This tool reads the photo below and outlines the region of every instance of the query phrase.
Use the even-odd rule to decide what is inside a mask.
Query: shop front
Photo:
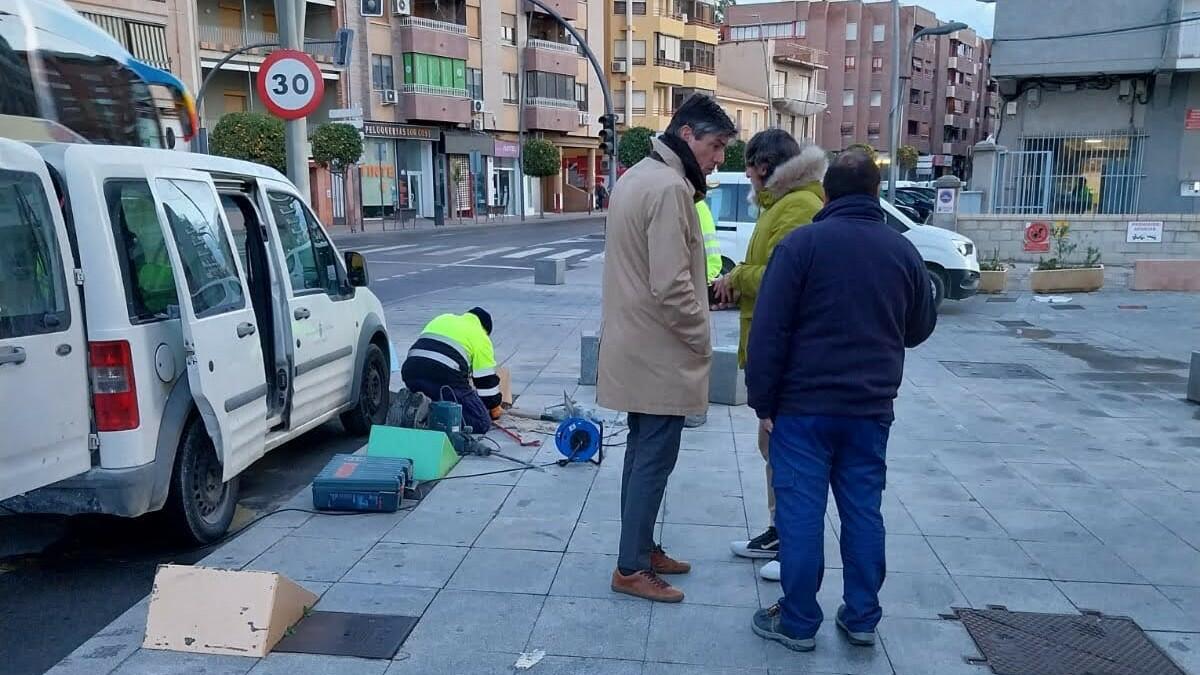
[[[439,140],[442,131],[438,128],[385,122],[367,121],[363,123],[364,151],[360,163],[362,214],[365,219],[395,218],[398,210],[412,210],[416,215],[427,218],[434,217],[434,183],[433,144]]]
[[[520,174],[517,169],[517,162],[519,154],[519,144],[515,141],[496,139],[493,160],[489,176],[488,199],[495,213],[508,216],[517,215],[517,187]]]
[[[464,218],[490,215],[492,202],[489,193],[489,182],[495,143],[492,135],[481,132],[445,131],[443,137],[447,165],[446,169],[449,211],[452,217]]]

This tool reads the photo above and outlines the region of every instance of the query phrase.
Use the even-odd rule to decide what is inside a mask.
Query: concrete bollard
[[[540,285],[561,285],[565,283],[566,260],[560,259],[540,259],[534,261],[534,283]]]
[[[596,386],[598,377],[599,335],[595,332],[584,332],[581,337],[580,349],[581,363],[579,384],[586,386]]]
[[[744,379],[744,372],[738,367],[738,355],[736,347],[714,348],[710,380],[709,402],[733,406],[746,404],[747,397]]]
[[[1191,356],[1190,371],[1188,383],[1187,399],[1196,403],[1200,403],[1200,351],[1194,351]]]

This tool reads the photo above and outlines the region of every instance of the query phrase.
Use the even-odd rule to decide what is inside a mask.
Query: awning
[[[468,132],[444,131],[445,154],[468,154],[475,152],[489,156],[493,155],[495,150],[495,140],[490,134],[478,132]]]

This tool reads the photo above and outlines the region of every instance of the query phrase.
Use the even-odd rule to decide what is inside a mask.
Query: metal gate
[[[331,184],[333,215],[333,225],[346,226],[345,176],[344,172],[331,173],[332,180]]]
[[[996,164],[990,201],[992,213],[1005,214],[1048,214],[1051,199],[1052,181],[1053,151],[1001,151],[997,153]]]

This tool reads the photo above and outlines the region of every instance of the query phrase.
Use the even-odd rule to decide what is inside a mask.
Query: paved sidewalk
[[[445,219],[444,224],[438,228],[433,219],[419,217],[414,220],[406,220],[402,226],[394,219],[371,219],[355,225],[356,229],[352,231],[345,225],[330,226],[330,233],[339,240],[365,234],[376,234],[384,232],[445,231],[527,224],[554,224],[574,222],[582,220],[603,219],[607,213],[605,209],[592,211],[553,213],[527,215],[524,220],[518,215],[497,216],[493,217],[481,216],[474,218]]]
[[[888,529],[888,569],[879,647],[850,648],[826,621],[813,654],[797,654],[752,635],[751,614],[778,599],[779,585],[758,579],[755,563],[732,557],[727,542],[761,531],[766,520],[763,465],[755,445],[755,421],[749,409],[713,406],[706,427],[685,432],[684,449],[668,489],[660,529],[667,550],[696,564],[692,574],[677,579],[688,598],[681,605],[658,605],[611,593],[607,584],[615,562],[621,456],[614,453],[602,467],[578,466],[446,481],[411,513],[338,517],[290,513],[275,515],[223,546],[201,563],[212,566],[280,571],[322,595],[316,609],[423,615],[394,662],[273,654],[262,660],[139,650],[147,605],[139,603],[54,669],[52,673],[297,673],[462,675],[510,673],[519,653],[541,649],[549,654],[531,674],[760,675],[783,673],[945,675],[990,673],[962,659],[976,650],[961,625],[937,617],[953,606],[1005,605],[1014,610],[1069,612],[1082,608],[1132,616],[1185,668],[1200,674],[1200,408],[1182,401],[1188,356],[1200,334],[1200,294],[1132,294],[1121,291],[1074,297],[1075,310],[1041,304],[1025,294],[1003,303],[980,298],[946,305],[933,340],[910,354],[892,436],[884,511]],[[560,401],[564,388],[587,404],[595,391],[577,385],[579,332],[596,327],[599,309],[599,266],[569,273],[566,286],[544,287],[522,280],[426,295],[389,309],[394,341],[405,346],[433,312],[483,303],[497,316],[497,355],[511,367],[523,409]],[[825,537],[828,570],[820,597],[828,619],[838,605],[841,581],[837,514],[831,500]],[[509,467],[503,460],[466,458],[455,475]],[[522,450],[496,436],[508,453],[541,462],[558,458],[554,449]],[[736,314],[717,315],[718,344],[736,342]],[[311,506],[307,489],[291,505]],[[987,364],[1008,364],[987,374]]]

